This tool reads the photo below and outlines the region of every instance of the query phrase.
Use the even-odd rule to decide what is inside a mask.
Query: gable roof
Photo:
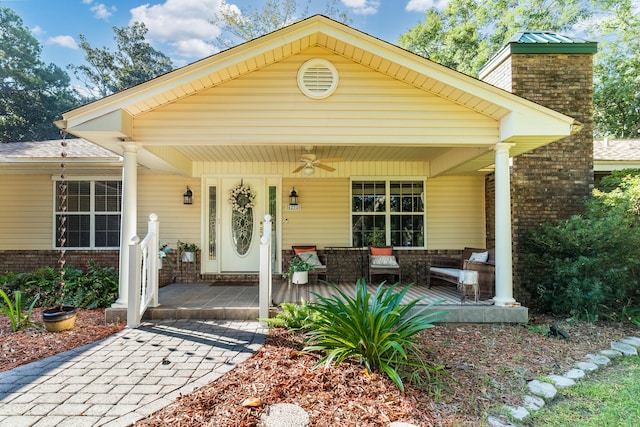
[[[181,68],[131,88],[67,112],[57,124],[71,133],[88,139],[121,154],[123,142],[135,139],[134,124],[137,117],[208,89],[236,79],[300,53],[311,47],[318,46],[354,62],[425,92],[447,100],[496,121],[499,125],[499,141],[516,143],[511,153],[516,155],[567,136],[580,126],[574,119],[419,56],[320,15],[317,15]],[[460,171],[478,169],[493,162],[493,154],[490,147],[483,147]],[[168,137],[166,141],[159,139],[152,143],[166,146],[165,151],[175,149],[175,141]],[[191,144],[190,136],[186,134],[180,144]],[[194,161],[182,152],[179,157],[184,161]],[[448,144],[444,141],[431,145],[443,147]],[[455,155],[445,163],[453,165]],[[456,171],[455,166],[445,166],[450,170]],[[145,153],[141,154],[140,161],[145,161]],[[356,144],[367,145],[364,140]],[[168,155],[161,159],[166,162]]]

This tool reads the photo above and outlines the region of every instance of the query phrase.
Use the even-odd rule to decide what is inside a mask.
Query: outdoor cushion
[[[488,262],[489,252],[487,251],[484,252],[473,252],[469,258],[469,261],[476,262]]]
[[[318,256],[316,251],[306,251],[299,253],[297,256],[302,260],[315,267],[324,267]]]
[[[398,266],[395,256],[387,255],[371,255],[371,265],[375,267],[375,266],[386,267],[394,267]]]
[[[295,255],[300,255],[301,253],[312,252],[316,252],[316,248],[312,246],[313,247],[295,247],[293,248]]]
[[[371,255],[376,256],[391,256],[393,252],[393,248],[391,247],[371,247],[370,250],[371,251]]]

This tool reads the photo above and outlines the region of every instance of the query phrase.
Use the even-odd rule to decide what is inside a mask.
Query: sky
[[[220,29],[210,22],[224,0],[0,0],[0,7],[12,8],[43,47],[41,58],[45,63],[54,63],[66,70],[68,64],[81,65],[84,61],[84,53],[78,46],[80,33],[84,35],[92,47],[107,47],[112,51],[115,45],[113,27],[123,27],[138,21],[143,21],[149,30],[147,37],[153,47],[171,58],[175,66],[180,67],[215,53],[219,50],[212,43],[220,33]],[[396,45],[399,37],[424,19],[426,10],[431,7],[444,8],[449,0],[339,0],[352,20],[349,26]],[[260,10],[267,0],[225,0],[228,7],[237,7],[241,10]],[[311,0],[309,14],[323,13],[325,9],[325,0]],[[307,1],[301,1],[300,11],[305,7]]]

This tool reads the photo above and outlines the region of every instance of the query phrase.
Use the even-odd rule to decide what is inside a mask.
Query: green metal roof
[[[507,43],[506,47],[510,48],[511,53],[530,53],[534,54],[539,53],[596,53],[598,43],[584,40],[576,37],[570,37],[547,31],[523,31],[515,34]]]

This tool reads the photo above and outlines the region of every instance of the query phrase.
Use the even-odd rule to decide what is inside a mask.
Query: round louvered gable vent
[[[329,61],[318,58],[309,60],[302,65],[299,70],[297,79],[300,90],[307,96],[314,99],[322,99],[328,97],[336,90],[338,83],[338,76],[337,69]]]

